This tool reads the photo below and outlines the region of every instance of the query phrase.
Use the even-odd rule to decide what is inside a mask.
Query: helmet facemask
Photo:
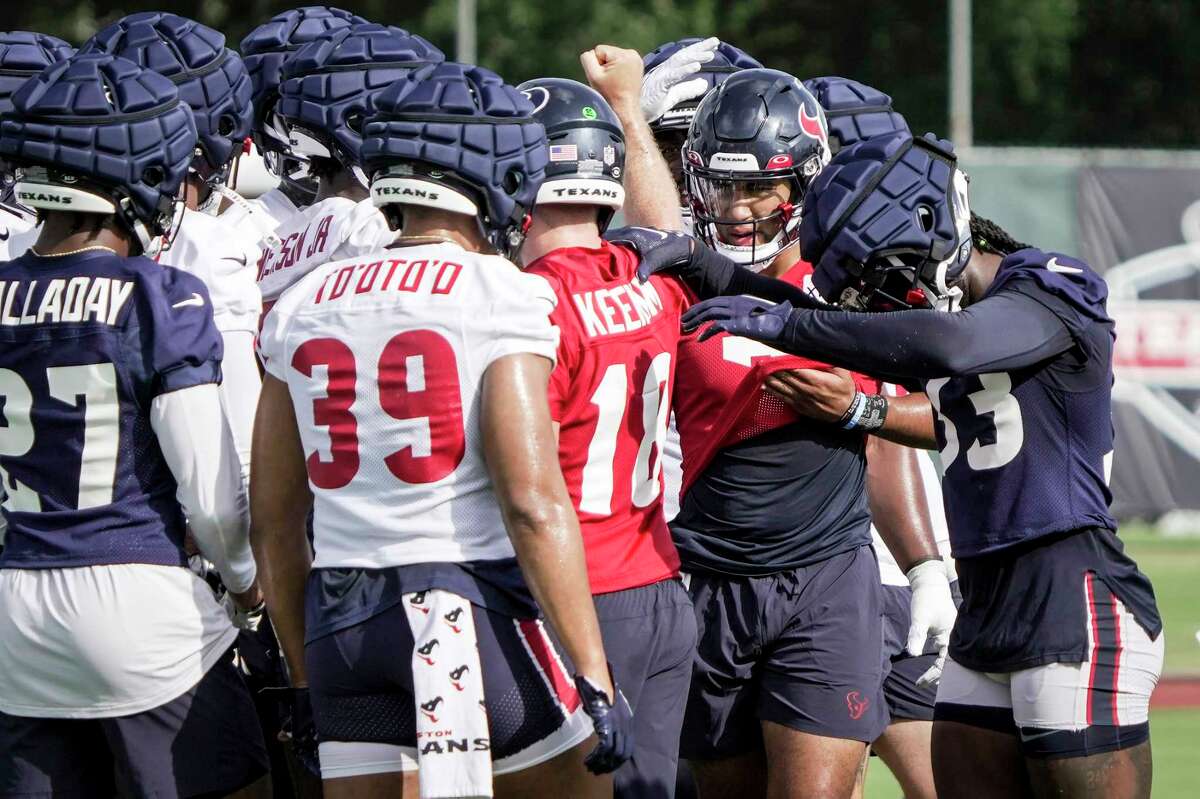
[[[796,169],[746,172],[720,171],[685,163],[686,195],[694,220],[696,235],[707,244],[739,264],[755,271],[765,269],[777,255],[796,241],[801,217],[802,203],[808,184],[820,168],[820,162],[813,159]],[[812,173],[806,178],[802,176],[806,169]],[[764,213],[761,209],[765,204],[771,209]]]

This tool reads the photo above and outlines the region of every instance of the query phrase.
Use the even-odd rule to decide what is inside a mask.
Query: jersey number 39
[[[455,353],[449,341],[431,330],[405,331],[391,338],[383,348],[378,361],[378,385],[370,387],[359,397],[356,359],[350,347],[335,338],[309,339],[293,353],[292,366],[311,379],[318,370],[326,371],[326,395],[313,400],[313,423],[329,428],[330,459],[314,451],[307,458],[308,478],[320,489],[338,489],[350,483],[360,468],[358,422],[352,409],[356,401],[377,401],[381,410],[395,420],[412,423],[414,431],[409,444],[382,458],[387,469],[397,478],[409,484],[433,483],[450,475],[464,459],[465,447],[461,393]],[[428,425],[427,438],[414,429]]]

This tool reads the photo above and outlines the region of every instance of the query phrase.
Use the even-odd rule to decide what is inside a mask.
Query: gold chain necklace
[[[101,245],[92,245],[64,252],[45,254],[38,252],[36,248],[31,247],[30,251],[35,255],[42,258],[63,257],[77,254],[89,251],[100,250],[107,250],[115,255],[116,251],[113,248]]]

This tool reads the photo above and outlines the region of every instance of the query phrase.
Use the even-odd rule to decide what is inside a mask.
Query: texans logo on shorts
[[[419,656],[430,666],[434,665],[435,661],[430,656],[433,650],[439,643],[438,639],[435,638],[420,647],[416,650]]]
[[[464,686],[459,682],[467,671],[469,671],[469,667],[465,664],[452,670],[450,674],[452,685],[460,692],[465,690]]]
[[[427,702],[421,703],[420,707],[422,712],[435,724],[438,720],[434,713],[440,703],[444,702],[443,697],[439,696]]]
[[[862,698],[859,691],[850,691],[845,697],[851,719],[856,720],[861,718],[870,704],[869,699]]]
[[[427,614],[431,611],[426,607],[420,607],[424,604],[427,593],[423,591],[415,594],[410,600],[410,605],[424,614]]]
[[[461,628],[455,624],[463,612],[463,608],[457,608],[443,616],[448,625],[456,634],[461,633]]]

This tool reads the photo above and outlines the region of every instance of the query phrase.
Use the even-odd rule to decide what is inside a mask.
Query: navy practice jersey
[[[875,313],[796,309],[787,320],[779,346],[788,351],[823,359],[898,382],[920,379],[935,409],[937,435],[945,474],[943,486],[952,551],[957,558],[993,552],[1052,533],[1085,528],[1117,529],[1108,509],[1110,498],[1105,469],[1113,446],[1111,399],[1114,326],[1106,311],[1107,287],[1103,280],[1079,260],[1030,248],[1005,257],[985,295],[958,313],[924,310]]]
[[[976,304],[1006,295],[1023,303],[1036,303],[1051,312],[1064,325],[1074,344],[1051,358],[1021,367],[926,381],[926,391],[936,411],[936,429],[946,475],[944,496],[954,556],[965,557],[983,554],[1052,533],[1090,527],[1117,529],[1108,509],[1111,498],[1105,471],[1113,448],[1111,402],[1114,325],[1106,312],[1107,284],[1084,263],[1059,255],[1026,248],[1004,259],[991,286]],[[977,335],[1012,338],[1010,324]]]
[[[70,567],[119,563],[184,564],[184,517],[176,499],[176,487],[149,421],[151,403],[159,394],[220,380],[221,340],[214,326],[207,288],[192,275],[141,257],[121,258],[105,250],[91,250],[72,255],[44,258],[28,254],[0,266],[0,476],[6,496],[2,505],[8,531],[0,568]]]

